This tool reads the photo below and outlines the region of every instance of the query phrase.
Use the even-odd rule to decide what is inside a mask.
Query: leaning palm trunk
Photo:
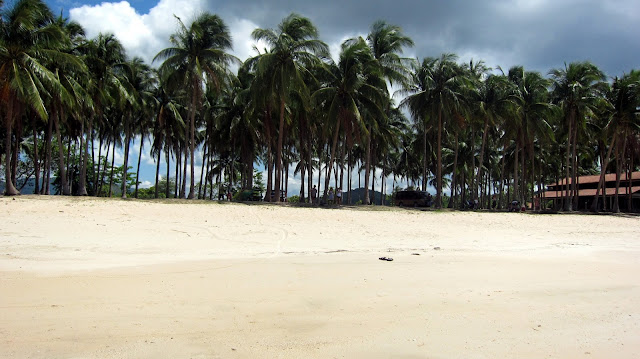
[[[131,137],[130,130],[131,117],[128,115],[125,121],[125,142],[123,170],[122,181],[122,199],[127,198],[127,176],[128,168],[129,150]]]
[[[116,141],[115,139],[111,142],[113,142],[112,156],[111,161],[111,167],[108,192],[108,197],[112,197],[112,191],[114,175],[115,152],[116,145]]]
[[[186,193],[186,180],[188,163],[189,157],[188,159],[188,154],[189,148],[185,146],[184,147],[184,162],[182,165],[182,174],[181,181],[180,198],[185,198],[187,194]]]
[[[139,177],[141,160],[141,156],[143,149],[144,140],[144,136],[141,136],[141,141],[139,151],[139,155],[137,163],[137,168],[135,185],[134,198],[138,198],[139,181]]]
[[[626,134],[623,134],[623,141],[622,148],[617,150],[616,163],[617,167],[616,172],[616,182],[615,197],[614,202],[613,211],[617,213],[620,212],[619,201],[619,191],[621,179],[621,174],[624,163],[624,161],[627,138]]]
[[[10,109],[5,120],[5,181],[5,195],[11,196],[20,195],[19,191],[15,187],[12,181],[11,160],[11,142],[12,132],[11,134],[12,126],[12,114]],[[9,102],[13,102],[11,99]]]
[[[194,92],[191,105],[190,112],[190,191],[189,189],[188,199],[195,199],[195,164],[194,160],[195,156],[195,129],[196,101],[199,95],[199,89],[200,83],[196,83],[198,84],[194,84]],[[186,170],[184,176],[186,179]],[[186,168],[186,160],[185,162],[185,170]]]
[[[605,182],[606,170],[608,166],[610,159],[611,154],[616,138],[614,134],[610,147],[607,152],[607,154],[601,167],[601,173],[597,188],[596,193],[592,202],[591,207],[591,211],[595,212],[599,212],[598,199],[599,195],[602,188]],[[603,206],[605,200],[603,198]],[[605,194],[604,198],[606,198],[606,192]],[[604,191],[606,191],[606,187]]]
[[[325,186],[324,191],[323,198],[326,203],[327,199],[327,195],[331,176],[331,172],[335,158],[335,154],[339,135],[340,124],[340,120],[338,118],[335,131],[333,136],[331,149],[329,161],[327,165],[327,174],[325,180]],[[338,187],[337,182],[335,187]],[[337,168],[336,171],[337,173]]]

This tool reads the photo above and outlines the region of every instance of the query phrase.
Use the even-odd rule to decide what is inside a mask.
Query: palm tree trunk
[[[605,183],[606,170],[609,164],[611,154],[612,150],[615,145],[616,136],[614,135],[610,146],[607,152],[607,154],[602,163],[601,168],[601,172],[600,177],[595,195],[591,205],[591,211],[595,212],[599,212],[598,199],[599,195],[602,188]],[[605,199],[603,199],[603,206],[605,202]],[[606,192],[606,186],[604,190]],[[606,193],[604,197],[606,198]]]
[[[616,183],[615,198],[614,202],[613,211],[616,213],[620,212],[619,201],[619,192],[621,177],[622,168],[624,164],[624,160],[626,147],[627,138],[626,133],[623,133],[623,141],[622,148],[617,151],[616,161],[617,165],[616,176]]]
[[[102,144],[103,140],[101,135],[99,141],[99,147],[97,163],[97,169],[94,175],[93,195],[95,196],[99,196],[100,183],[102,179],[102,178],[100,173],[102,160],[101,156],[102,148]]]
[[[323,197],[326,203],[327,196],[330,180],[332,167],[334,162],[336,149],[339,135],[340,124],[340,120],[337,118],[336,124],[336,128],[333,135],[332,143],[329,161],[328,165],[327,175],[325,179],[325,185]],[[337,182],[336,185],[337,188]]]
[[[503,205],[504,183],[505,168],[506,146],[503,146],[502,153],[501,163],[500,178],[500,187],[498,205],[498,209],[502,209]]]
[[[630,159],[628,163],[628,169],[627,167],[628,172],[627,181],[628,188],[627,189],[627,210],[628,214],[633,212],[632,191],[632,181],[634,157],[634,151],[630,151]]]
[[[160,148],[159,147],[158,152],[156,167],[156,170],[154,192],[154,198],[157,199],[159,195],[159,172],[161,156],[162,149]],[[167,184],[168,182],[168,177],[167,179]]]
[[[5,190],[4,194],[8,196],[13,196],[21,194],[15,187],[12,181],[11,170],[11,150],[12,146],[11,145],[13,114],[13,106],[14,100],[10,99],[8,106],[8,110],[5,119]]]
[[[437,163],[436,186],[437,184],[436,193],[436,208],[441,210],[442,206],[442,109],[440,106],[438,109],[438,122],[437,145]]]
[[[565,203],[564,204],[564,209],[567,211],[572,211],[572,204],[570,188],[570,169],[572,161],[571,160],[571,150],[572,128],[572,124],[573,110],[570,110],[569,121],[568,136],[567,140],[566,159],[565,178],[566,192],[564,198]]]
[[[348,170],[347,175],[347,179],[348,183],[347,188],[347,204],[351,206],[351,199],[352,179],[352,169],[353,171],[352,164],[352,150],[351,147],[348,151],[347,157],[347,162],[348,162],[347,166]]]
[[[115,153],[116,146],[116,142],[115,137],[112,142],[113,146],[112,152],[111,167],[109,184],[108,193],[108,197],[112,197],[112,191],[114,176]]]
[[[86,169],[88,157],[88,145],[89,133],[86,134],[86,138],[84,137],[85,133],[85,123],[84,118],[81,121],[80,148],[82,155],[82,159],[80,168],[80,172],[79,185],[76,194],[79,196],[87,196],[88,194],[86,187]]]
[[[141,156],[143,149],[144,140],[144,136],[142,134],[141,137],[141,141],[139,150],[139,154],[137,164],[136,180],[135,185],[134,197],[138,199],[139,180],[140,168],[141,160]]]
[[[104,180],[104,174],[100,172],[100,169],[98,169],[98,175],[96,187],[96,191],[95,195],[100,196],[102,192],[102,188]],[[103,172],[106,172],[107,168],[109,150],[110,146],[110,140],[108,137],[107,141],[106,152],[104,162],[104,166]],[[102,137],[101,135],[99,147],[100,146],[98,159],[99,165],[103,162],[100,155],[101,154],[102,144]]]
[[[279,127],[277,144],[276,151],[276,167],[275,190],[276,193],[275,198],[275,202],[280,202],[280,195],[282,175],[282,157],[284,129],[284,117],[285,105],[284,96],[282,93],[280,99]]]
[[[572,170],[572,198],[573,202],[572,209],[579,210],[578,203],[579,198],[578,189],[578,179],[577,172],[578,166],[577,149],[578,145],[577,138],[578,131],[577,120],[573,127],[574,128],[573,139],[573,146],[572,159],[573,163]]]
[[[38,153],[38,139],[36,127],[35,116],[31,116],[33,132],[34,154],[34,163],[35,179],[35,183],[34,194],[39,194],[40,174],[40,165]]]
[[[478,169],[478,177],[477,175],[478,181],[479,181],[482,175],[484,163],[484,155],[486,143],[487,134],[489,129],[489,118],[485,116],[485,120],[483,130],[481,147],[479,160]]]
[[[423,135],[423,171],[422,178],[423,176],[422,187],[422,191],[426,191],[427,183],[427,168],[428,164],[427,147],[427,131],[426,124],[423,124],[424,128]]]
[[[130,124],[131,118],[129,114],[126,119],[125,126],[124,160],[123,164],[122,187],[122,197],[123,199],[127,198],[127,182],[128,162],[129,158],[130,136],[131,138],[130,129]]]
[[[59,123],[60,113],[56,113],[54,116],[54,123],[56,131],[56,135],[58,144],[59,156],[59,166],[61,189],[61,193],[66,196],[70,195],[70,192],[67,179],[67,174],[65,165],[64,160],[64,147],[60,131],[60,125]]]
[[[66,165],[67,181],[69,188],[69,193],[71,194],[72,192],[73,178],[72,176],[73,174],[70,169],[71,165],[70,154],[71,156],[72,149],[73,147],[73,151],[75,154],[75,144],[72,144],[72,137],[68,135],[68,141],[66,159]]]
[[[165,194],[165,198],[168,199],[170,198],[170,151],[165,149],[166,165],[167,163],[166,176]]]
[[[50,195],[50,181],[52,149],[53,124],[53,120],[50,118],[48,122],[46,139],[45,150],[45,165],[44,163],[45,172],[43,175],[43,180],[41,189],[41,193],[45,195]]]
[[[175,171],[175,178],[176,178],[174,190],[174,198],[179,198],[180,194],[179,193],[179,189],[181,186],[180,169],[182,165],[182,148],[181,150],[179,143],[178,146],[175,150],[176,167]]]
[[[92,180],[93,186],[91,189],[91,194],[95,196],[96,190],[95,190],[97,178],[96,166],[95,149],[95,132],[93,129],[93,120],[94,119],[90,118],[89,127],[89,131],[91,138],[90,144],[91,148],[92,170],[92,175],[93,173]],[[98,157],[98,161],[99,163],[99,159]]]
[[[308,177],[308,184],[307,186],[309,193],[311,192],[313,180],[313,173],[312,152],[312,143],[309,139],[308,145],[309,143],[309,148],[306,154],[307,154]],[[309,203],[311,203],[311,199],[309,199]],[[316,195],[317,197],[317,192]]]
[[[371,135],[370,128],[366,129],[369,133],[367,144],[366,156],[365,171],[364,189],[365,189],[363,204],[367,205],[370,204],[370,198],[368,186],[369,184],[369,176],[371,164],[371,145],[372,140]]]
[[[271,112],[268,107],[266,111],[265,132],[266,136],[267,158],[267,170],[268,174],[267,178],[266,201],[271,202],[273,198],[272,198],[271,194],[273,190],[273,186],[272,179],[273,174],[272,170],[273,166],[272,145],[271,126],[270,127],[271,119]]]
[[[180,198],[185,198],[187,194],[186,191],[186,179],[188,164],[189,159],[188,156],[190,148],[186,146],[184,146],[184,162],[182,165],[182,177],[181,179],[182,181],[180,193]]]
[[[193,94],[190,110],[190,188],[188,196],[188,199],[195,199],[195,126],[196,104],[197,99],[200,94],[200,89],[201,84],[197,81],[198,83],[194,84],[193,89]],[[185,179],[186,177],[186,171],[185,173]],[[185,164],[186,167],[186,161]]]
[[[203,154],[201,170],[200,179],[197,198],[201,200],[202,193],[201,193],[204,176],[205,168],[206,163],[208,146],[207,145],[207,141],[205,141],[203,147]],[[206,185],[205,187],[205,192],[206,190]]]
[[[451,184],[451,188],[450,197],[449,201],[448,208],[453,208],[457,202],[457,196],[456,187],[457,185],[456,176],[458,160],[459,150],[459,141],[457,135],[455,138],[455,147],[454,160],[452,177]]]

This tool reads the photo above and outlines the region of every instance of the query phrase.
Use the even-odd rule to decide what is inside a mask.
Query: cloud
[[[88,38],[92,38],[101,33],[113,33],[123,45],[130,57],[136,56],[140,57],[150,64],[157,53],[170,46],[169,37],[178,30],[179,23],[177,17],[188,27],[194,16],[205,11],[207,7],[205,0],[161,0],[145,14],[140,14],[128,1],[114,2],[104,2],[99,5],[84,5],[70,10],[70,19],[79,22],[85,29]],[[251,33],[259,26],[250,20],[236,17],[223,19],[229,28],[234,44],[232,53],[242,61],[256,54],[254,50],[254,44],[263,49],[264,44],[257,44],[251,38]]]
[[[139,56],[150,64],[157,53],[161,50],[169,46],[169,37],[177,28],[178,23],[176,16],[181,18],[183,22],[188,23],[191,18],[205,9],[205,0],[160,0],[156,6],[150,9],[149,14],[139,14],[128,1],[114,2],[104,2],[98,5],[85,5],[69,10],[70,19],[79,22],[85,29],[88,38],[92,38],[101,33],[113,33],[121,42],[130,56]]]

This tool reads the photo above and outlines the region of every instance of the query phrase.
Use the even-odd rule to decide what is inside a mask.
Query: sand
[[[434,358],[637,358],[640,352],[640,217],[620,215],[540,215],[513,213],[442,212],[401,209],[316,208],[201,202],[164,202],[106,199],[22,196],[15,198],[0,198],[0,358]],[[379,261],[381,256],[392,257],[393,261]]]

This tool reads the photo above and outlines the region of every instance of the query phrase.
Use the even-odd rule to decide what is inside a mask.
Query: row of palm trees
[[[285,191],[290,167],[301,179],[301,199],[313,185],[314,171],[325,196],[330,185],[351,188],[353,172],[365,174],[361,186],[368,189],[392,176],[395,184],[404,181],[425,191],[429,184],[436,188],[436,207],[443,207],[444,189],[449,187],[448,205],[454,207],[472,200],[489,207],[497,195],[499,206],[512,199],[531,200],[547,184],[565,177],[574,179],[563,204],[569,211],[577,205],[576,177],[583,174],[615,170],[619,174],[637,169],[639,147],[640,71],[635,70],[609,82],[602,71],[589,62],[575,62],[549,72],[549,76],[517,66],[506,70],[489,68],[482,62],[461,63],[453,53],[416,60],[401,56],[413,43],[399,27],[380,21],[373,24],[367,37],[352,38],[343,43],[336,63],[311,20],[291,13],[274,29],[255,29],[253,39],[267,46],[243,62],[231,55],[232,38],[222,18],[205,12],[188,25],[177,17],[178,29],[170,38],[171,46],[159,52],[154,59],[157,70],[137,58],[129,59],[118,39],[105,33],[89,40],[79,25],[54,15],[41,0],[18,0],[9,10],[2,7],[0,47],[0,114],[4,127],[3,155],[7,196],[19,194],[15,187],[18,159],[25,155],[33,161],[37,193],[48,194],[52,168],[57,174],[61,194],[111,195],[113,174],[107,186],[105,172],[114,170],[115,148],[122,148],[127,165],[132,139],[140,137],[139,157],[147,140],[157,164],[155,195],[171,196],[169,184],[159,189],[159,167],[164,155],[169,179],[169,164],[175,163],[174,197],[212,198],[223,181],[251,190],[255,164],[266,166],[268,194]],[[79,169],[72,186],[67,171],[71,153],[79,159]],[[121,175],[122,197],[126,197],[130,188],[126,164]],[[197,148],[203,153],[201,174],[195,173]],[[281,201],[281,195],[267,195],[267,200]],[[364,203],[371,203],[370,192],[365,191]]]

